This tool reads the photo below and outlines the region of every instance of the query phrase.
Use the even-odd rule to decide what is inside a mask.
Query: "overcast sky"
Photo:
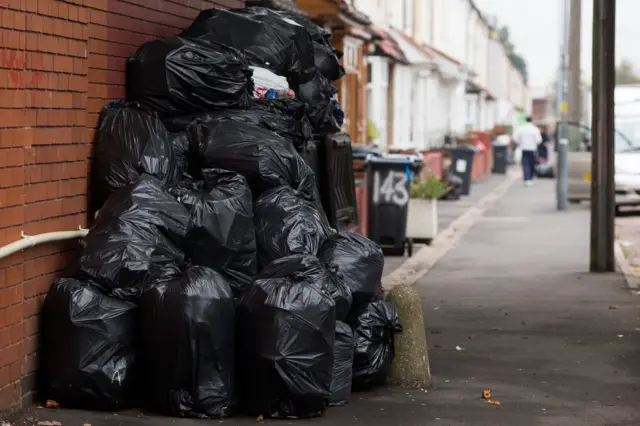
[[[510,28],[511,39],[517,50],[526,60],[528,67],[531,87],[547,86],[553,82],[558,68],[560,51],[559,46],[560,41],[562,4],[565,0],[476,0],[477,6],[488,16],[496,16],[500,25],[506,25]],[[622,58],[630,59],[640,70],[640,0],[617,0],[616,58],[618,63]],[[582,47],[581,56],[582,68],[586,78],[590,78],[591,74],[592,10],[593,0],[582,0]]]

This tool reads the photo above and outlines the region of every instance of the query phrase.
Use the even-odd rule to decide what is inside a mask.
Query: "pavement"
[[[524,188],[519,182],[469,230],[460,243],[443,258],[419,284],[424,300],[424,312],[435,389],[428,399],[429,418],[439,417],[441,425],[640,425],[640,316],[638,296],[627,289],[623,277],[618,274],[588,274],[589,236],[589,212],[587,206],[574,206],[567,212],[555,212],[554,181],[537,181],[533,188]],[[501,402],[501,407],[491,405],[479,398],[484,388],[490,388],[494,399]]]
[[[371,425],[524,426],[550,425],[601,426],[634,426],[640,424],[640,312],[638,295],[627,288],[620,274],[588,274],[589,213],[587,206],[574,206],[566,212],[555,212],[554,182],[538,181],[533,188],[525,188],[518,182],[484,214],[416,285],[422,296],[433,382],[431,388],[410,390],[383,388],[374,392],[354,394],[349,405],[328,410],[325,417],[313,420],[269,422],[275,424],[320,425],[351,424]],[[56,421],[63,425],[121,426],[156,425],[186,426],[205,423],[201,421],[154,417],[134,411],[115,414],[65,410],[34,409],[26,413],[15,425],[33,425],[40,421]],[[239,417],[221,422],[236,425],[256,424],[256,419]],[[481,397],[484,389],[491,389],[493,405]]]
[[[506,175],[489,175],[472,184],[470,194],[455,201],[438,201],[438,226],[440,231],[445,230],[454,221],[468,209],[488,194],[500,184],[505,179]],[[402,265],[407,258],[406,256],[385,256],[385,267],[383,273],[384,277]],[[421,245],[416,245],[414,252],[418,251]]]
[[[629,209],[631,210],[626,210],[616,218],[616,237],[623,248],[624,256],[631,267],[636,268],[640,268],[640,210],[636,209]]]

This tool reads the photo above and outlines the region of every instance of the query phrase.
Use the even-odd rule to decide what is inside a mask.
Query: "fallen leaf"
[[[500,406],[501,407],[502,405],[500,401],[494,400],[488,400],[487,402],[492,405]]]
[[[463,351],[464,349],[462,347],[458,346],[457,345],[455,349],[458,351]]]
[[[262,415],[260,415],[256,418],[256,422],[262,422],[264,420],[264,416]]]
[[[618,309],[618,306],[614,305],[612,305],[608,307],[608,309],[613,310]]]
[[[46,409],[47,408],[51,408],[55,409],[60,408],[60,404],[53,400],[47,400],[45,404]]]
[[[84,423],[83,426],[92,426],[92,425],[88,423]]]
[[[491,397],[491,390],[489,389],[485,389],[484,391],[483,389],[482,397],[485,399],[490,399]]]

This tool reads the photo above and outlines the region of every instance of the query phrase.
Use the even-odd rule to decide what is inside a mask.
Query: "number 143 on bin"
[[[409,195],[407,187],[408,181],[407,173],[403,172],[389,171],[387,174],[376,171],[373,177],[373,201],[375,204],[386,203],[392,203],[403,207],[409,200]]]

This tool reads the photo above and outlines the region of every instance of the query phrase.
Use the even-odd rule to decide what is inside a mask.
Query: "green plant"
[[[368,142],[372,142],[379,139],[380,137],[380,133],[377,127],[374,122],[370,121],[367,121],[367,138]]]
[[[423,199],[428,200],[435,199],[439,199],[447,193],[447,187],[439,178],[432,176],[425,180],[418,179],[411,183],[410,196],[413,199]]]

